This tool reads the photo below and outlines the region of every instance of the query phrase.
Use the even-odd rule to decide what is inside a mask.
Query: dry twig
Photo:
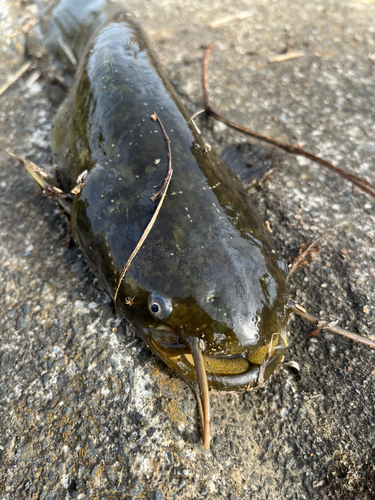
[[[352,340],[366,345],[372,348],[375,348],[375,341],[350,331],[337,326],[334,322],[327,322],[320,319],[309,313],[302,307],[290,300],[289,299],[287,306],[290,311],[316,324],[318,330],[325,329],[343,336]]]
[[[207,72],[209,56],[213,46],[208,46],[206,49],[203,61],[202,81],[203,89],[203,95],[204,107],[207,114],[231,127],[232,128],[248,135],[273,145],[289,153],[297,155],[303,156],[335,172],[371,196],[375,198],[375,186],[367,181],[347,172],[323,159],[297,146],[279,141],[268,136],[261,134],[243,126],[237,124],[227,119],[216,111],[212,106],[209,97]]]

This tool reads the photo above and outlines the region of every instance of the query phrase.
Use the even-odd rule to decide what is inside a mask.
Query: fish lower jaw
[[[255,349],[242,356],[237,357],[229,356],[221,356],[205,355],[202,350],[202,359],[207,380],[209,387],[213,389],[226,391],[239,390],[245,390],[263,383],[270,377],[282,360],[287,344],[283,334],[274,334],[270,343]],[[169,367],[175,371],[189,384],[197,384],[197,377],[195,365],[192,353],[186,352],[186,347],[184,352],[179,353],[174,350],[168,351],[160,347],[157,342],[151,340],[152,349]]]

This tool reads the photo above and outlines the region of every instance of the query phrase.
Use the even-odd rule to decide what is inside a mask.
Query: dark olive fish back
[[[196,380],[189,353],[187,338],[197,337],[202,341],[210,386],[232,389],[255,380],[246,376],[252,366],[261,364],[271,339],[285,332],[287,317],[285,302],[285,280],[284,263],[277,255],[266,231],[240,182],[227,165],[213,152],[207,152],[205,145],[190,122],[189,117],[137,24],[130,18],[118,12],[101,21],[80,59],[75,81],[58,113],[53,127],[52,142],[54,158],[59,167],[64,189],[70,191],[83,171],[88,170],[82,191],[73,198],[72,225],[74,235],[91,267],[113,297],[122,269],[141,237],[159,202],[150,199],[158,190],[168,170],[166,142],[158,124],[149,118],[156,111],[170,139],[174,173],[164,204],[148,237],[130,267],[121,286],[117,302],[118,309],[131,323],[153,351],[186,379]],[[282,355],[276,355],[266,374],[267,379]],[[215,369],[214,358],[221,360]]]

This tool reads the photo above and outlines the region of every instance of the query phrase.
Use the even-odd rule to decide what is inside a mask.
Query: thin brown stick
[[[290,269],[287,277],[286,280],[288,280],[293,272],[296,270],[301,263],[309,254],[314,246],[325,236],[321,236],[309,245],[307,249],[300,255],[296,258],[291,268]]]
[[[165,179],[161,190],[162,192],[160,201],[152,217],[140,239],[121,272],[115,293],[114,298],[115,311],[117,312],[117,298],[120,287],[126,273],[130,267],[133,260],[139,251],[151,230],[157,218],[162,206],[173,174],[172,161],[172,156],[170,142],[169,138],[161,121],[155,111],[154,111],[151,119],[158,121],[160,127],[163,133],[167,146],[168,151],[167,155],[168,161],[168,173]],[[159,194],[158,192],[156,196],[151,197],[151,200],[155,199]]]
[[[375,348],[375,342],[370,339],[350,331],[337,326],[332,322],[328,323],[316,317],[309,313],[302,307],[289,300],[287,306],[290,311],[316,324],[319,329],[326,329],[333,332],[343,336],[352,340],[366,345],[372,348]]]
[[[237,124],[227,119],[216,111],[212,106],[209,97],[207,72],[208,66],[209,56],[213,46],[208,46],[206,49],[203,61],[202,79],[204,107],[207,114],[220,121],[232,128],[255,138],[273,145],[289,153],[305,157],[335,172],[371,196],[375,198],[375,186],[367,181],[347,172],[323,159],[297,146],[279,141],[268,136],[261,134],[243,126]]]

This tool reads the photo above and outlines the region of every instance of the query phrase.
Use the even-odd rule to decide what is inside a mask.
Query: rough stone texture
[[[69,229],[55,206],[42,197],[21,166],[3,154],[7,147],[45,167],[49,166],[49,133],[57,89],[40,80],[27,88],[21,78],[0,99],[0,339],[0,499],[165,499],[317,499],[322,498],[375,499],[375,439],[374,350],[324,332],[314,339],[307,337],[313,327],[297,319],[290,322],[291,344],[285,358],[300,363],[299,375],[281,368],[266,387],[252,393],[212,396],[212,448],[206,452],[201,449],[194,397],[189,390],[128,331],[123,320],[115,316],[110,297],[98,286],[76,246],[68,246]],[[130,0],[126,6],[140,19],[187,108],[192,114],[201,107],[200,72],[203,43],[214,42],[210,66],[210,85],[214,104],[227,116],[277,138],[299,143],[346,169],[375,182],[373,169],[375,154],[375,61],[368,56],[375,54],[375,2],[356,1],[214,1]],[[311,264],[292,275],[289,294],[312,312],[339,321],[341,325],[374,337],[375,309],[374,201],[340,178],[310,162],[282,154],[282,167],[251,194],[264,220],[269,221],[278,250],[286,258],[296,255],[301,244],[325,234],[320,253]],[[199,120],[206,141],[215,147],[246,139],[221,125]],[[207,25],[219,16],[250,10],[250,17],[212,30]],[[287,50],[302,51],[303,57],[282,63],[268,63],[269,57]],[[1,5],[21,8],[18,3],[2,0]]]
[[[6,77],[11,71],[15,72],[21,65],[24,61],[25,36],[15,23],[15,21],[19,13],[19,7],[15,1],[0,0],[0,24],[1,28],[0,33],[0,86],[5,83]]]

